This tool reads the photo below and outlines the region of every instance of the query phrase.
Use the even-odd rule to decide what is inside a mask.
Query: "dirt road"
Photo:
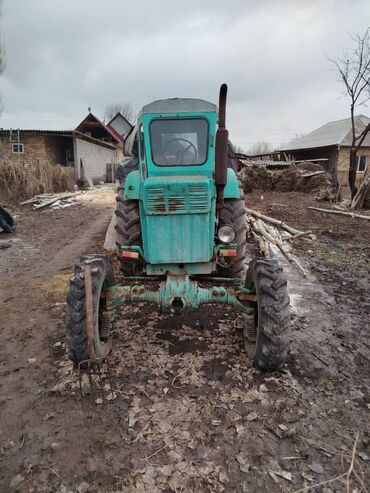
[[[297,249],[311,273],[306,281],[287,265],[293,313],[290,356],[284,369],[272,374],[262,374],[252,368],[242,348],[241,327],[237,314],[230,309],[206,307],[190,315],[172,318],[142,305],[122,309],[116,329],[109,370],[106,364],[101,369],[101,386],[95,371],[91,387],[87,373],[82,376],[82,397],[79,388],[78,374],[67,359],[64,343],[64,300],[73,265],[82,254],[100,252],[114,201],[113,193],[106,191],[65,210],[40,212],[20,211],[16,240],[11,248],[0,251],[0,491],[41,492],[229,492],[368,491],[370,480],[370,445],[369,254],[370,234],[368,226],[361,221],[309,212],[306,206],[315,202],[311,196],[296,193],[270,194],[262,200],[258,193],[248,196],[249,205],[300,228],[311,228],[319,235],[319,241],[297,240]],[[318,487],[313,486],[343,474],[342,478]],[[353,458],[353,471],[347,483],[346,473]]]

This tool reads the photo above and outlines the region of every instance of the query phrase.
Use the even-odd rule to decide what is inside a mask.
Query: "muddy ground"
[[[289,266],[284,265],[289,281],[292,309],[291,347],[287,363],[279,372],[263,374],[253,369],[244,352],[238,315],[231,309],[205,307],[190,315],[173,318],[140,304],[121,310],[114,337],[113,353],[101,369],[101,385],[96,370],[92,375],[92,386],[87,373],[82,374],[82,395],[79,389],[79,378],[66,357],[64,326],[65,295],[74,264],[82,254],[100,252],[114,201],[113,192],[102,191],[66,209],[35,212],[24,209],[17,211],[18,229],[11,247],[0,252],[0,492],[7,492],[208,492],[367,492],[370,488],[370,407],[369,276],[370,230],[368,222],[307,211],[307,205],[317,205],[312,196],[300,193],[256,193],[247,197],[248,205],[299,228],[313,229],[318,241],[299,239],[293,248],[311,273],[305,280]],[[341,475],[340,479],[315,486]],[[352,470],[347,481],[346,471]]]

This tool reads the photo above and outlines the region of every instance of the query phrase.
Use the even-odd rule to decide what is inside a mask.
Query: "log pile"
[[[297,259],[289,252],[288,242],[289,242],[298,238],[307,237],[314,239],[316,238],[310,230],[306,231],[302,231],[295,229],[283,222],[260,213],[251,209],[247,209],[247,224],[249,233],[257,242],[261,252],[264,256],[269,257],[272,255],[272,246],[276,246],[288,261],[297,268],[300,273],[304,276],[307,277],[307,272]]]
[[[367,171],[361,184],[358,189],[356,194],[353,199],[351,205],[351,209],[359,209],[364,207],[365,206],[366,208],[365,202],[367,202],[367,198],[370,194],[370,172],[368,171]]]
[[[55,207],[59,207],[63,208],[69,204],[73,198],[80,194],[82,192],[65,192],[61,193],[46,193],[38,195],[32,198],[21,203],[21,205],[33,205],[33,209],[36,210],[43,208],[52,206]]]

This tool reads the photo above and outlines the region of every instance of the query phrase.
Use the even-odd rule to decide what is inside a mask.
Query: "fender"
[[[227,199],[239,199],[240,197],[240,193],[239,188],[238,179],[234,170],[228,167],[227,172],[227,183],[224,189],[224,198]]]
[[[130,172],[127,176],[125,184],[124,193],[124,198],[130,200],[138,200],[140,199],[141,189],[141,182],[140,175],[138,170],[137,170]]]

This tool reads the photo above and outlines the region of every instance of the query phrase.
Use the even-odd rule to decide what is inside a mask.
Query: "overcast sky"
[[[86,116],[88,106],[99,117],[103,117],[106,104],[121,101],[130,101],[136,111],[152,100],[173,97],[195,97],[217,102],[219,84],[224,81],[229,85],[228,125],[232,141],[245,148],[262,139],[276,145],[290,141],[297,134],[306,133],[328,121],[348,117],[348,102],[342,95],[342,87],[324,54],[337,56],[352,43],[348,34],[363,31],[370,23],[370,0],[364,0],[151,0],[4,0],[1,30],[7,53],[7,65],[0,81],[4,110],[0,118],[0,128],[72,129]],[[370,110],[364,107],[359,112],[369,115]]]

